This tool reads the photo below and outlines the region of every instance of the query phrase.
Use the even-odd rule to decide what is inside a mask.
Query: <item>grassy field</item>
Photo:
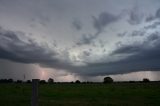
[[[160,83],[148,83],[144,84],[140,83],[121,83],[117,84],[113,83],[115,84],[51,84],[53,85],[47,84],[41,84],[39,87],[39,106],[160,106]],[[0,106],[30,106],[31,92],[31,84],[0,84]]]

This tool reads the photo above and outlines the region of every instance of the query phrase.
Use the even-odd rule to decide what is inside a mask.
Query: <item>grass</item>
[[[51,84],[53,85],[47,84],[43,84],[39,85],[39,106],[160,106],[160,83],[145,83],[147,84],[141,83],[116,83],[112,84]],[[0,106],[30,106],[31,92],[31,84],[0,84]]]

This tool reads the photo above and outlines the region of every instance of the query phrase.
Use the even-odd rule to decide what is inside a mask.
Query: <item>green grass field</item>
[[[160,106],[160,83],[148,83],[144,84],[140,83],[121,83],[117,84],[113,83],[115,84],[51,84],[53,85],[47,84],[43,84],[39,85],[39,106]],[[0,84],[0,106],[30,106],[31,92],[31,84]]]

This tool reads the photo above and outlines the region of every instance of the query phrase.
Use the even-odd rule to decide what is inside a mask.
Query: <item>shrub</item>
[[[143,78],[143,82],[146,82],[144,83],[149,82],[151,81],[147,78]]]
[[[20,80],[17,80],[16,83],[22,83],[24,81]]]
[[[75,83],[82,83],[78,80],[76,80]]]
[[[113,83],[113,79],[110,77],[105,77],[104,80],[103,84],[104,83]]]
[[[14,82],[13,79],[8,79],[8,83],[13,83]]]
[[[49,77],[48,82],[49,84],[53,84],[54,83],[54,79],[50,78]]]
[[[46,84],[46,81],[44,80],[40,80],[40,84]]]
[[[31,83],[31,80],[27,80],[26,83]]]

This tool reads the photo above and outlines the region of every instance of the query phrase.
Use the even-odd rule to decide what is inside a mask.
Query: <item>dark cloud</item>
[[[148,27],[150,26],[147,26],[143,28],[140,29],[142,30],[135,30],[130,33],[132,34],[126,33],[128,32],[119,33],[116,35],[120,37],[131,36],[133,37],[138,36],[143,36],[147,33],[146,32],[147,27],[149,28],[147,29],[151,29]]]
[[[149,16],[147,17],[146,18],[146,22],[149,22],[155,19],[155,17],[153,16]]]
[[[38,16],[32,18],[31,21],[30,27],[31,25],[31,27],[35,27],[39,25],[44,26],[42,27],[46,27],[49,23],[50,25],[50,21],[51,21],[49,17],[41,13],[37,14],[39,13],[35,14]]]
[[[117,55],[124,54],[133,54],[139,52],[140,49],[141,51],[141,47],[138,45],[126,45],[124,46],[123,46],[119,48],[112,53],[112,55],[114,55],[119,54]]]
[[[52,62],[56,62],[57,60],[57,59],[53,57],[56,55],[56,52],[53,52],[48,49],[45,47],[38,45],[34,40],[27,38],[26,39],[24,38],[26,41],[21,40],[17,34],[16,32],[3,29],[4,28],[0,28],[0,58],[2,59],[6,59],[18,62],[27,63],[39,63]]]
[[[160,19],[160,8],[155,12],[159,2],[146,0],[136,2],[140,7],[134,5],[135,1],[131,0],[114,1],[110,0],[109,1],[103,0],[99,1],[97,0],[77,1],[73,0],[67,1],[53,0],[55,1],[46,0],[36,1],[38,0],[30,1],[24,1],[18,0],[14,1],[0,0],[0,18],[2,26],[13,29],[23,31],[24,34],[16,31],[12,31],[0,28],[0,76],[2,76],[8,70],[12,70],[5,74],[13,73],[18,76],[22,76],[21,71],[27,71],[29,76],[33,71],[35,64],[41,65],[37,70],[41,69],[46,70],[41,67],[52,68],[58,72],[58,69],[72,73],[82,75],[94,76],[110,74],[119,74],[137,71],[153,70],[159,70],[160,56],[160,36],[158,32],[152,33],[156,30],[159,31]],[[73,43],[78,38],[72,35],[77,33],[77,34],[83,34],[75,46]],[[146,22],[144,22],[144,17],[142,16],[151,15],[146,18]],[[35,38],[31,39],[26,36],[32,36]],[[69,27],[75,28],[73,30],[67,29]],[[73,17],[77,17],[78,19],[73,20]],[[28,68],[32,64],[33,68]],[[120,30],[122,33],[117,34]],[[106,10],[109,12],[101,12]],[[44,42],[48,43],[45,46]],[[33,26],[31,28],[27,25]],[[26,34],[30,32],[32,34]],[[56,41],[52,40],[56,38]],[[44,41],[43,43],[40,39]]]
[[[142,16],[137,6],[135,6],[129,13],[129,18],[128,22],[132,25],[136,25],[141,23],[143,17]]]
[[[82,28],[82,22],[79,20],[74,20],[72,23],[73,27],[77,30],[81,30]]]
[[[40,78],[41,72],[40,70],[36,68],[38,66],[36,65],[31,64],[19,63],[7,60],[1,59],[0,60],[0,78],[12,78],[16,80],[19,79],[23,79],[24,81],[24,74],[26,77],[26,79]]]
[[[126,31],[122,33],[118,33],[117,36],[122,37],[123,37],[128,33]]]
[[[103,40],[99,40],[100,47],[103,48],[105,46],[105,42]]]
[[[145,56],[145,52],[143,51],[149,51],[154,49],[156,50],[160,45],[159,45],[160,43],[158,43],[160,40],[160,33],[158,32],[153,32],[155,33],[151,33],[146,39],[145,41],[144,39],[144,42],[139,44],[135,43],[135,44],[126,45],[122,45],[122,43],[119,47],[119,48],[116,49],[112,54],[112,55],[121,54],[128,54],[133,53],[131,54],[136,54],[136,55],[142,52],[143,52]],[[154,41],[154,45],[153,43]]]
[[[160,18],[160,8],[156,11],[156,15],[154,15],[158,18]]]
[[[86,56],[90,56],[92,54],[88,51],[83,51],[83,54]]]
[[[153,24],[143,27],[146,29],[156,29],[160,24],[159,20],[158,22],[154,22]]]
[[[151,15],[147,17],[146,18],[146,22],[148,22],[152,21],[156,19],[160,19],[160,7],[159,10],[158,8],[155,14],[156,15],[151,16],[153,15]]]
[[[131,33],[131,36],[144,36],[146,32],[143,28],[142,30],[136,30]]]
[[[90,34],[83,34],[81,40],[80,38],[80,42],[79,40],[76,44],[80,46],[83,45],[87,45],[92,43],[93,41],[97,36],[97,34],[94,35]]]
[[[132,31],[129,35],[127,32],[119,33],[118,32],[117,36],[122,37],[127,36],[125,35],[134,37],[139,36],[145,36],[146,35],[148,30],[155,30],[159,25],[160,27],[160,22],[159,21],[155,21],[157,22],[154,22],[141,28],[137,30]]]
[[[82,37],[78,43],[76,44],[79,45],[87,45],[93,43],[93,40],[97,38],[103,31],[106,26],[118,20],[119,18],[119,16],[116,16],[110,13],[106,12],[102,12],[98,17],[98,18],[94,16],[92,16],[93,20],[93,26],[96,30],[96,33],[92,34],[86,34],[82,35]]]
[[[97,19],[94,15],[93,18],[93,25],[95,29],[97,29],[98,32],[102,31],[104,28],[105,27],[109,24],[113,23],[113,22],[117,21],[118,17],[119,16],[116,16],[110,13],[106,12],[102,12],[98,17]]]
[[[52,51],[48,46],[44,45],[41,45],[35,42],[34,40],[23,36],[23,40],[19,38],[19,37],[16,32],[3,29],[2,27],[0,30],[0,59],[5,59],[16,62],[30,64],[34,63],[38,64],[43,67],[49,67],[59,69],[69,69],[71,63],[70,61],[68,52],[66,50],[60,51],[59,52],[54,50],[54,48],[52,48]],[[24,40],[25,38],[25,42]],[[22,38],[22,35],[21,36]]]
[[[158,32],[154,32],[156,33],[152,33],[147,39],[149,41],[155,41],[159,40],[160,37]]]
[[[37,63],[41,65],[43,67],[48,67],[60,69],[64,69],[70,72],[70,73],[74,73],[80,75],[95,76],[99,75],[114,74],[128,73],[131,72],[145,70],[151,70],[155,71],[160,69],[159,62],[160,64],[160,36],[159,32],[153,33],[149,36],[147,38],[142,44],[123,45],[117,46],[119,47],[108,56],[103,56],[102,60],[100,61],[90,61],[86,60],[82,61],[77,61],[85,64],[83,65],[79,65],[77,66],[71,63],[69,57],[69,53],[66,51],[61,51],[61,55],[56,53],[55,51],[51,51],[45,47],[43,46],[39,46],[37,43],[30,39],[26,41],[21,40],[16,33],[16,32],[5,30],[1,28],[0,31],[0,58],[22,63]],[[88,58],[91,54],[92,56],[92,51],[83,51],[83,53],[81,59]],[[109,56],[110,60],[109,62],[107,57]]]
[[[160,33],[156,33],[158,32],[150,34],[142,44],[135,44],[125,45],[117,46],[119,47],[108,56],[113,59],[111,60],[113,61],[107,61],[107,60],[106,56],[103,57],[103,61],[99,62],[89,63],[86,64],[88,65],[81,67],[77,67],[76,70],[80,70],[78,72],[79,74],[93,76],[111,74],[117,74],[128,73],[132,72],[150,70],[155,71],[159,71],[160,69],[159,63],[160,61]]]
[[[118,45],[116,50],[115,50],[108,56],[107,57],[104,55],[101,61],[84,62],[86,63],[86,66],[76,67],[72,67],[75,72],[76,73],[84,75],[93,76],[111,74],[118,74],[134,72],[139,71],[147,71],[145,70],[159,71],[160,69],[159,63],[160,61],[160,33],[158,32],[147,33],[148,29],[149,29],[153,29],[156,28],[151,26],[159,25],[159,22],[156,22],[151,25],[148,25],[148,27],[147,31],[145,28],[142,28],[138,30],[132,32],[130,36],[132,37],[137,36],[143,36],[145,35],[144,41],[140,43],[135,43],[137,42],[130,44],[123,44],[121,41]],[[109,60],[108,58],[109,56]]]
[[[116,67],[117,66],[121,68],[118,69],[120,70],[116,72],[122,72],[123,74],[123,70],[125,72],[129,71],[128,72],[144,70],[160,70],[160,66],[158,65],[160,61],[160,42],[160,34],[158,33],[154,33],[149,36],[143,44],[136,45],[126,45],[119,48],[112,53],[111,56],[115,56],[117,55],[122,56],[130,54],[133,54],[121,60],[111,63],[108,63]],[[117,70],[116,68],[115,70]],[[123,66],[121,67],[120,66]]]

